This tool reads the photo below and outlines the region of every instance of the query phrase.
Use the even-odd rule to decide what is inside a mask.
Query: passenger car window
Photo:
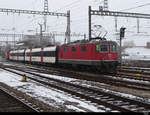
[[[111,45],[111,52],[117,52],[117,46],[115,45]]]

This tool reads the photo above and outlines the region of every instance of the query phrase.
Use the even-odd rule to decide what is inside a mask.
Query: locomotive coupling
[[[25,74],[24,75],[21,80],[21,82],[26,82],[27,80],[27,78]]]

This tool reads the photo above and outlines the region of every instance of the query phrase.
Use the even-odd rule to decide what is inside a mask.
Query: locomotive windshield
[[[108,52],[108,45],[96,45],[96,51],[99,52]]]

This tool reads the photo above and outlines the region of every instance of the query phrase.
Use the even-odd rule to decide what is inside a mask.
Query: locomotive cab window
[[[72,47],[72,52],[76,52],[76,48],[74,47]]]
[[[86,51],[86,46],[81,46],[81,51],[84,52]]]
[[[108,52],[108,45],[100,45],[100,49],[99,47],[100,52]]]
[[[111,45],[111,52],[117,52],[117,46],[115,45]]]
[[[98,45],[96,45],[96,52],[97,52],[101,51],[99,50],[100,46]]]

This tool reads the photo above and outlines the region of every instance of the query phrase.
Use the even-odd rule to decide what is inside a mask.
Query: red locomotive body
[[[98,41],[100,42],[94,41],[86,41],[88,42],[84,42],[72,43],[64,45],[59,48],[59,55],[58,59],[59,63],[62,63],[74,65],[78,65],[81,67],[82,65],[87,67],[87,66],[94,70],[97,69],[100,71],[104,72],[112,72],[116,71],[116,70],[118,63],[118,57],[117,46],[116,42],[110,41]]]

